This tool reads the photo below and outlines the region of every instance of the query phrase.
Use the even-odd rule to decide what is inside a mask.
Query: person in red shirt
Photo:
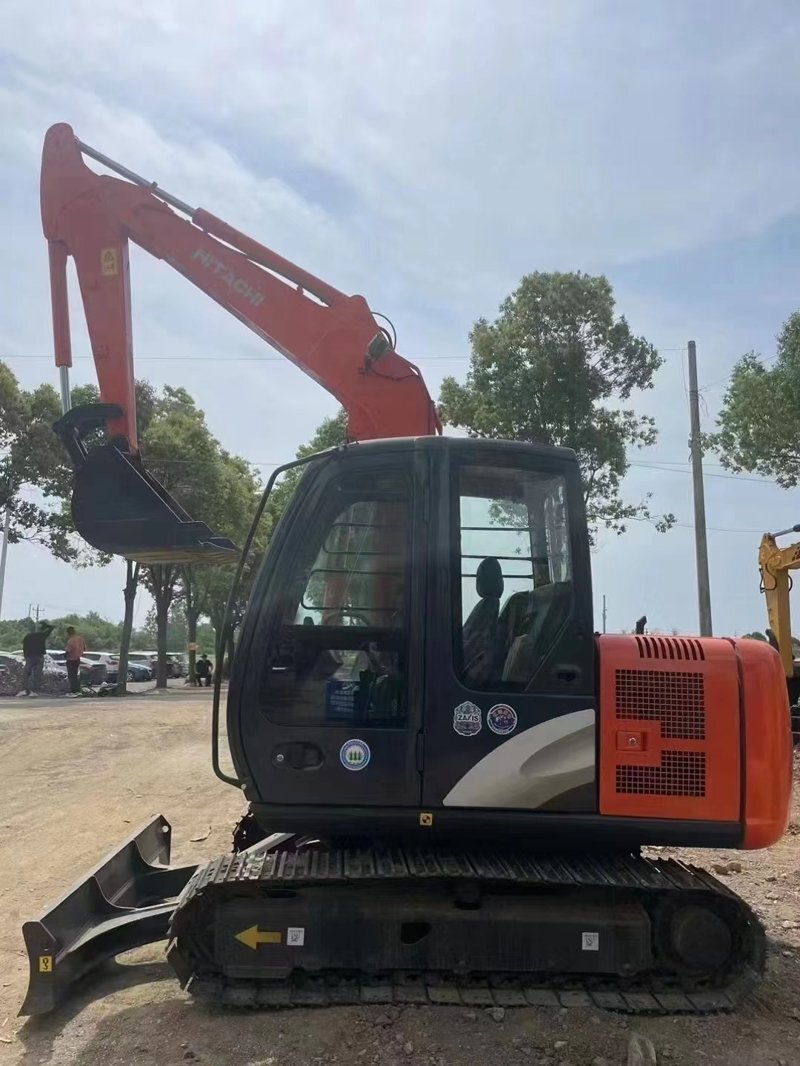
[[[80,693],[80,660],[86,650],[86,642],[70,625],[67,629],[66,658],[66,663],[70,688],[70,695],[77,697]]]

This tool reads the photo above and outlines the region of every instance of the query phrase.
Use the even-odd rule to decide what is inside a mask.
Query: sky
[[[398,351],[420,366],[434,397],[444,376],[465,377],[471,323],[492,316],[523,274],[536,270],[581,270],[609,277],[619,310],[665,357],[653,390],[635,397],[636,410],[656,416],[660,438],[654,447],[633,453],[623,492],[633,502],[651,492],[654,511],[675,513],[679,525],[666,535],[639,521],[622,537],[602,533],[593,560],[597,628],[604,594],[610,630],[628,628],[645,612],[653,629],[697,631],[685,354],[687,340],[697,340],[703,428],[712,429],[730,369],[747,350],[773,357],[780,324],[800,306],[800,143],[794,133],[800,106],[800,9],[794,0],[650,0],[559,0],[308,0],[300,7],[289,0],[91,2],[38,6],[27,0],[5,0],[0,9],[0,225],[0,352],[26,388],[57,379],[52,359],[46,251],[39,220],[38,169],[43,133],[54,122],[69,121],[80,138],[193,205],[203,206],[346,292],[361,293],[398,328]],[[134,342],[137,376],[190,389],[223,445],[268,471],[290,457],[336,407],[334,399],[164,264],[132,250]],[[706,484],[714,632],[738,634],[765,625],[755,560],[761,532],[800,522],[799,495],[756,477],[732,479],[710,456]],[[122,568],[74,570],[31,544],[11,546],[1,615],[19,618],[35,603],[46,616],[94,609],[114,620],[122,616]],[[73,286],[74,384],[94,380],[93,366]],[[136,617],[142,622],[149,603],[142,593]]]

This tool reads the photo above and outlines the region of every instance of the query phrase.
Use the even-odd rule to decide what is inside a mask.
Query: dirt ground
[[[209,693],[197,692],[113,700],[0,701],[0,1064],[183,1066],[320,1066],[331,1063],[424,1066],[615,1066],[626,1062],[631,1035],[644,1034],[654,1043],[659,1063],[713,1066],[800,1066],[800,799],[796,791],[792,830],[778,846],[763,854],[662,851],[708,865],[740,861],[741,870],[723,876],[761,915],[770,933],[769,973],[758,993],[736,1015],[688,1019],[662,1017],[629,1019],[589,1009],[525,1008],[498,1013],[462,1008],[341,1008],[270,1013],[213,1012],[196,1006],[176,986],[159,944],[138,954],[138,965],[120,965],[83,986],[69,1005],[46,1017],[25,1021],[16,1017],[28,976],[19,928],[115,844],[153,814],[163,813],[173,825],[173,861],[184,862],[229,850],[231,828],[242,807],[239,795],[213,777],[209,760]]]

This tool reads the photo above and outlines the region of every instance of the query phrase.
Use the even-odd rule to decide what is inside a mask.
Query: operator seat
[[[472,684],[481,685],[489,679],[495,659],[496,640],[500,603],[504,589],[504,582],[501,568],[497,558],[491,557],[482,560],[476,571],[476,589],[479,600],[464,623],[462,633],[463,658],[465,679]]]

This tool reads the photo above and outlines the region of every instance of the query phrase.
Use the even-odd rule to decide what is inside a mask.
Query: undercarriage
[[[626,1012],[697,1013],[733,1010],[764,972],[766,935],[754,914],[741,899],[705,871],[673,860],[650,860],[634,854],[546,855],[517,849],[388,847],[352,842],[339,846],[278,833],[246,849],[193,867],[169,868],[169,825],[156,817],[38,920],[24,926],[32,979],[21,1013],[38,1013],[51,1009],[76,981],[106,958],[143,943],[167,938],[169,964],[195,999],[244,1008],[395,1002],[513,1006],[551,1004],[597,1006]]]

